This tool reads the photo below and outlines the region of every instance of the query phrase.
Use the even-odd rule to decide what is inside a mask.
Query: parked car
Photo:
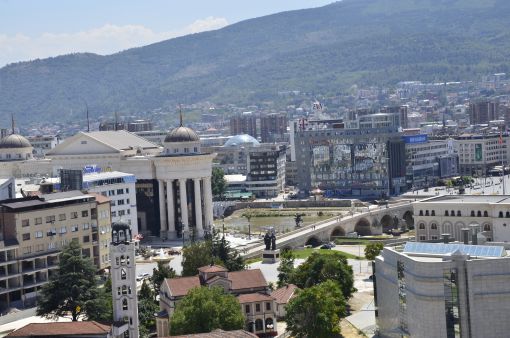
[[[322,249],[331,249],[331,246],[328,244],[324,244],[319,248]]]

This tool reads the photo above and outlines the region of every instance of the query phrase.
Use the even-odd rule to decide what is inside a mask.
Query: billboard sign
[[[416,135],[402,136],[404,143],[408,144],[412,144],[427,143],[428,141],[428,135],[426,134],[420,134]]]
[[[482,161],[483,156],[482,155],[482,144],[478,143],[479,144],[475,144],[475,161]]]

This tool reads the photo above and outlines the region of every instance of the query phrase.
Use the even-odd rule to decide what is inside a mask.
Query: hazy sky
[[[332,0],[137,0],[0,0],[0,68],[8,63],[46,57],[75,52],[92,52],[100,54],[109,54],[132,47],[140,46],[174,37],[202,31],[220,28],[239,21],[282,11],[321,6],[333,2]]]

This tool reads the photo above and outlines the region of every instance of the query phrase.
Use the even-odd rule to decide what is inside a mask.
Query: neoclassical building
[[[213,154],[201,152],[199,136],[193,130],[182,125],[182,118],[180,126],[169,132],[162,147],[124,130],[118,131],[104,131],[80,132],[59,144],[47,154],[45,159],[37,160],[25,156],[14,160],[0,161],[0,175],[10,177],[57,176],[59,169],[82,169],[87,166],[95,165],[106,171],[118,171],[134,174],[136,178],[136,206],[138,215],[136,224],[132,224],[133,236],[139,232],[147,236],[155,236],[167,239],[190,237],[200,238],[213,224],[211,181]],[[0,153],[16,154],[15,150],[25,150],[30,143],[20,135],[22,147],[2,148],[0,140]]]

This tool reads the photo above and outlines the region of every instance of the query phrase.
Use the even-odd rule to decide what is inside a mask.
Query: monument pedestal
[[[278,249],[276,250],[264,250],[262,256],[262,263],[270,263],[268,264],[279,262],[280,254],[280,250]]]

